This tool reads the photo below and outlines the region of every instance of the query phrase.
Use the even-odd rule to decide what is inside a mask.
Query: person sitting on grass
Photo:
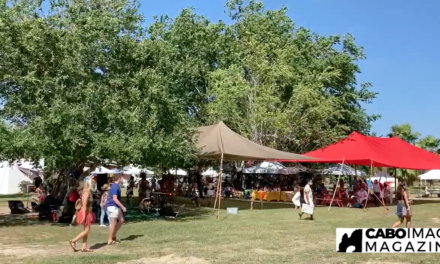
[[[367,191],[363,188],[359,187],[357,187],[356,194],[356,203],[355,207],[358,208],[363,208],[366,200],[368,199],[368,195]]]

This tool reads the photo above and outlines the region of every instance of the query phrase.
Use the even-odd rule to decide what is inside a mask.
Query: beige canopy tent
[[[202,151],[198,158],[222,160],[221,159],[230,161],[239,160],[263,160],[280,159],[303,160],[318,160],[314,158],[296,154],[277,150],[257,144],[236,133],[229,128],[222,122],[208,126],[198,127],[199,136],[197,146],[202,149]]]
[[[220,161],[220,175],[219,175],[216,198],[214,209],[216,206],[217,198],[219,202],[218,205],[217,220],[219,217],[220,206],[221,200],[221,196],[222,168],[223,160],[233,161],[236,160],[268,160],[272,159],[303,160],[311,160],[316,158],[309,157],[297,154],[281,151],[260,145],[255,143],[236,133],[229,128],[222,122],[208,126],[199,127],[198,129],[199,135],[197,145],[201,150],[198,158],[207,159],[215,159]]]

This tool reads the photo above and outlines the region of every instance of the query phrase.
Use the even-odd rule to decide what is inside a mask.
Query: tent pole
[[[341,175],[343,171],[344,161],[345,163],[345,159],[344,157],[342,164],[339,176],[338,177],[338,178],[335,190],[334,189],[334,193],[330,204],[328,210],[329,211],[331,207],[334,200],[336,194],[339,187],[339,183]]]
[[[217,216],[217,220],[219,220],[220,211],[221,205],[221,193],[222,185],[223,169],[223,155],[224,157],[223,151],[221,155],[220,167],[219,184],[219,191],[218,200],[219,198],[218,207]]]
[[[219,193],[220,185],[220,172],[217,178],[217,185],[216,196],[214,205],[213,209],[215,213],[215,211],[217,205],[217,201]]]
[[[358,177],[357,172],[357,165],[354,165],[355,175],[354,177],[358,178],[356,177]],[[353,187],[352,182],[351,183],[352,187],[352,191],[356,191],[354,189],[354,185]],[[351,181],[351,176],[350,179]]]
[[[398,192],[397,191],[397,168],[395,168],[394,173],[394,179],[395,185],[395,189],[394,193]]]
[[[368,191],[368,195],[366,200],[365,201],[364,210],[365,210],[368,203],[368,202],[370,195],[370,190],[367,184]],[[373,162],[370,158],[371,163],[370,166],[370,180],[373,172]]]
[[[218,173],[217,178],[217,182],[216,195],[214,203],[213,209],[214,213],[216,208],[218,196],[219,184],[219,179],[220,175]]]
[[[387,214],[388,210],[389,210],[386,205],[383,197],[379,197],[379,200],[382,200],[382,204],[384,207],[384,213]],[[380,194],[382,191],[385,195],[384,191],[385,193],[385,190],[382,190],[382,188],[380,184],[382,175],[382,173],[379,179],[379,186]],[[386,172],[384,171],[386,170],[382,169],[383,172]]]

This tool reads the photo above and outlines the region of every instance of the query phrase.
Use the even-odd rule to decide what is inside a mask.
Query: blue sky
[[[424,136],[431,134],[440,138],[440,125],[439,121],[440,109],[439,97],[436,91],[438,84],[437,77],[440,72],[437,64],[440,60],[440,31],[438,27],[440,23],[440,1],[430,0],[423,1],[381,0],[356,1],[346,0],[264,0],[265,7],[271,9],[277,9],[285,5],[289,10],[289,15],[298,26],[303,26],[321,34],[330,35],[350,33],[356,38],[357,44],[364,47],[367,59],[360,63],[362,71],[358,78],[359,83],[368,81],[373,83],[372,90],[379,93],[378,98],[371,104],[366,106],[367,112],[382,115],[381,119],[373,124],[373,130],[380,135],[385,135],[393,124],[410,123],[415,131],[420,132]],[[172,18],[176,17],[183,8],[190,6],[194,7],[196,12],[205,16],[212,21],[227,20],[224,10],[225,0],[169,0],[151,1],[141,0],[142,5],[140,11],[145,15],[146,23],[151,23],[153,15],[167,14]]]

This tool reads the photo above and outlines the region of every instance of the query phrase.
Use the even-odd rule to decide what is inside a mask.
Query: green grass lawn
[[[359,209],[333,208],[329,211],[324,207],[316,207],[316,221],[298,220],[298,210],[294,210],[290,204],[264,204],[264,209],[260,210],[260,203],[254,203],[254,210],[249,210],[249,203],[242,201],[222,201],[222,207],[240,207],[239,214],[227,216],[225,210],[221,211],[220,220],[216,220],[215,214],[212,208],[191,208],[188,199],[182,198],[178,201],[188,203],[186,212],[182,218],[173,220],[157,219],[139,216],[130,218],[120,231],[119,238],[123,239],[122,244],[106,247],[107,229],[93,226],[89,244],[95,249],[95,253],[73,253],[67,241],[80,232],[81,227],[70,227],[59,225],[51,225],[35,221],[27,222],[23,219],[9,220],[17,223],[13,226],[0,223],[0,232],[2,239],[0,243],[0,263],[60,263],[64,264],[83,263],[127,264],[180,263],[186,264],[219,263],[312,263],[323,262],[327,264],[336,263],[368,263],[372,264],[409,263],[438,263],[439,257],[434,254],[343,254],[335,252],[335,228],[340,227],[389,227],[396,220],[394,205],[388,214],[383,214],[383,208],[371,208],[367,211]],[[413,205],[414,218],[413,227],[440,227],[439,209],[438,202]]]

